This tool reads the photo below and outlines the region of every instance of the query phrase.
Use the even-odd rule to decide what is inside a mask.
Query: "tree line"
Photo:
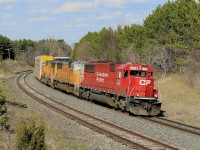
[[[0,35],[0,60],[11,59],[19,60],[27,62],[29,65],[33,65],[35,56],[42,55],[62,56],[70,56],[72,50],[70,46],[62,39],[57,39],[59,40],[53,39],[45,39],[37,41],[33,41],[29,39],[11,40],[7,37],[2,35]]]
[[[75,44],[73,56],[74,60],[104,60],[118,62],[123,62],[146,63],[152,66],[157,69],[161,69],[165,72],[176,72],[181,70],[182,66],[186,66],[192,62],[198,62],[200,59],[200,3],[193,0],[178,0],[174,1],[168,1],[163,6],[159,5],[144,21],[144,25],[138,25],[134,24],[129,26],[127,25],[123,27],[118,25],[117,29],[107,28],[104,27],[101,31],[97,32],[90,32],[85,35],[79,42]]]

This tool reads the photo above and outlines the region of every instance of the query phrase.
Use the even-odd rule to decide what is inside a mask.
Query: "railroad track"
[[[199,127],[193,126],[179,122],[164,118],[154,117],[150,118],[146,117],[138,117],[141,119],[147,120],[151,122],[159,124],[163,126],[165,126],[178,130],[182,132],[184,132],[195,135],[196,136],[200,136],[200,129]]]
[[[186,124],[184,123],[173,120],[168,119],[163,117],[155,117],[157,118],[171,123],[175,123],[175,124],[179,125],[190,128],[196,130],[200,132],[200,127],[195,126]]]
[[[168,145],[139,134],[129,130],[116,125],[110,123],[95,117],[65,105],[64,104],[46,96],[41,93],[37,91],[28,84],[25,79],[28,74],[29,73],[25,73],[21,75],[20,75],[18,79],[17,78],[17,83],[20,89],[32,98],[41,104],[54,111],[60,114],[77,122],[78,123],[104,135],[116,141],[126,145],[134,149],[171,149],[173,150],[178,148],[174,147]]]

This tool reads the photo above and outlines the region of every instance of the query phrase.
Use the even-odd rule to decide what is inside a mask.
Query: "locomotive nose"
[[[136,79],[136,80],[133,86],[134,86],[134,87],[135,92],[134,90],[135,95],[133,96],[140,97],[152,97],[153,95],[153,81],[147,78],[139,78],[141,79]]]

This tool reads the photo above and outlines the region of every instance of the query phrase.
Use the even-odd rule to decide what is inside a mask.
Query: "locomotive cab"
[[[130,96],[137,97],[153,97],[157,98],[157,90],[153,89],[154,85],[154,80],[153,76],[154,72],[149,66],[132,64],[130,65],[122,65],[116,70],[117,74],[117,78],[116,87],[117,92],[119,92],[123,95],[125,94]],[[124,89],[125,88],[127,89]]]
[[[160,111],[161,104],[158,100],[158,90],[154,88],[154,80],[153,75],[154,77],[154,72],[152,68],[147,65],[131,64],[124,64],[122,65],[116,69],[117,76],[116,87],[116,92],[121,93],[121,95],[125,95],[126,97],[126,103],[128,104],[129,108],[125,108],[127,109],[131,112],[135,114],[146,115],[154,115],[159,113]]]

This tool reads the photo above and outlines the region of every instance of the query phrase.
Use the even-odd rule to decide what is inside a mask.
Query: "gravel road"
[[[57,100],[62,102],[70,106],[102,119],[107,120],[107,121],[137,132],[138,133],[145,135],[154,139],[165,143],[178,148],[178,149],[199,150],[200,144],[200,137],[190,134],[181,132],[174,129],[167,128],[154,123],[150,123],[147,121],[142,120],[136,117],[130,116],[128,114],[120,112],[110,108],[91,103],[87,101],[81,100],[75,97],[53,89],[45,85],[40,83],[38,80],[33,77],[33,73],[27,77],[28,83],[38,90]],[[59,130],[63,130],[63,132],[66,132],[66,138],[71,138],[79,140],[89,145],[95,149],[122,149],[126,150],[131,149],[130,148],[114,141],[102,135],[80,125],[55,113],[48,109],[42,106],[39,106],[38,103],[29,98],[27,99],[28,107],[38,112],[47,119],[50,123],[55,124]]]

